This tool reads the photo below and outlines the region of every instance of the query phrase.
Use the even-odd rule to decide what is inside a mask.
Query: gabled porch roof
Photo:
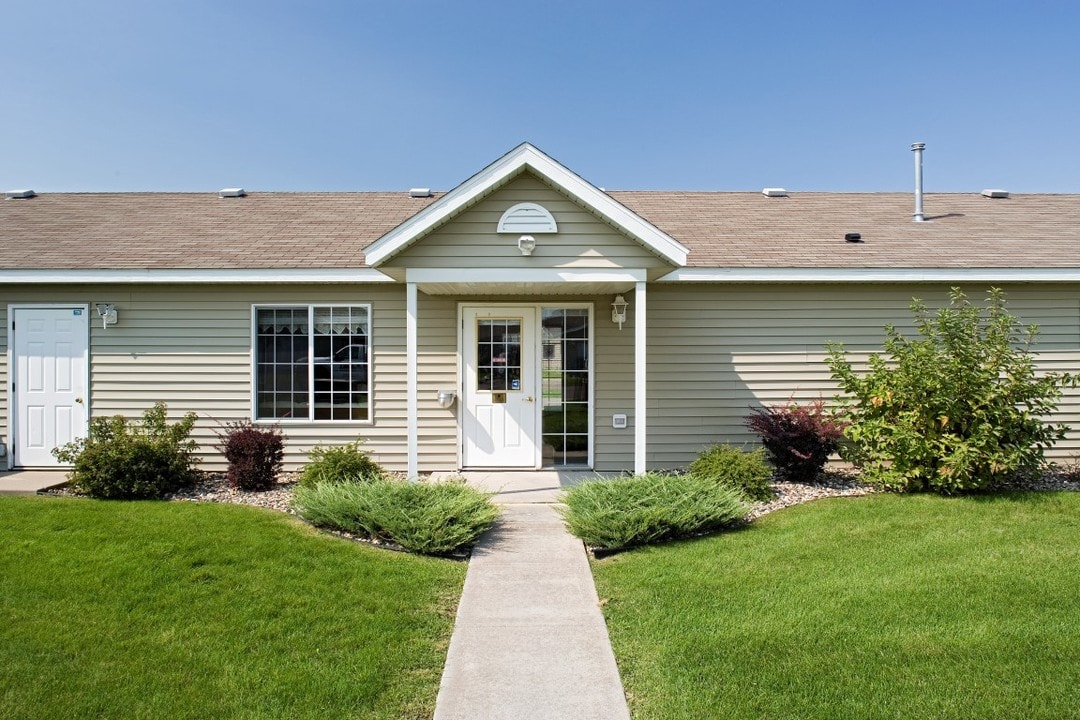
[[[531,172],[569,196],[631,238],[675,267],[686,266],[688,249],[655,226],[532,145],[526,142],[518,146],[383,236],[365,249],[367,263],[374,268],[382,266],[430,232],[524,172]]]

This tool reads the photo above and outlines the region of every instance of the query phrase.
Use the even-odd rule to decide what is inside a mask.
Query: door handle
[[[83,404],[84,402],[83,398],[81,397],[78,397],[74,399],[77,404]]]
[[[526,402],[533,402],[534,400],[535,399],[531,396],[526,396],[522,399]]]

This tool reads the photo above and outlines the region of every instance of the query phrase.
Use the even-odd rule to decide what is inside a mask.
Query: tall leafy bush
[[[69,477],[74,488],[93,497],[108,499],[134,499],[157,498],[195,482],[198,459],[193,455],[199,446],[189,437],[196,420],[196,413],[188,413],[175,423],[169,424],[166,403],[159,402],[144,412],[141,423],[136,424],[121,415],[95,418],[91,421],[88,435],[53,450],[53,454],[62,462],[73,464]]]
[[[894,489],[953,493],[991,488],[1021,473],[1037,471],[1044,463],[1044,451],[1066,435],[1066,427],[1046,419],[1055,409],[1065,387],[1076,385],[1076,378],[1068,373],[1037,373],[1033,346],[1038,330],[1033,324],[1024,329],[1006,309],[1005,295],[999,288],[990,289],[984,309],[972,304],[960,289],[951,289],[950,304],[933,314],[918,298],[911,305],[919,337],[907,337],[892,326],[886,326],[885,355],[871,354],[867,372],[856,372],[842,345],[830,344],[828,365],[844,393],[838,400],[842,415],[850,424],[842,453],[863,468],[864,479]]]

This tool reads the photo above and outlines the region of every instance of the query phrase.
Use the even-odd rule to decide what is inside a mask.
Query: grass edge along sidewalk
[[[643,720],[687,718],[932,718],[1019,717],[1032,720],[1080,717],[1080,582],[1080,492],[1039,492],[956,498],[882,494],[862,498],[824,500],[765,516],[744,529],[702,539],[634,550],[592,563],[598,590],[634,719]]]
[[[464,563],[377,550],[324,535],[286,515],[248,507],[217,504],[97,501],[0,497],[0,613],[0,716],[7,718],[106,717],[183,718],[430,718],[466,568]]]

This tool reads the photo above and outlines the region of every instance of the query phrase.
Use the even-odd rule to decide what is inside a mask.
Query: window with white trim
[[[256,418],[262,420],[367,421],[371,420],[370,363],[370,305],[301,305],[301,306],[254,307],[255,319],[254,367],[255,371],[254,408]]]

